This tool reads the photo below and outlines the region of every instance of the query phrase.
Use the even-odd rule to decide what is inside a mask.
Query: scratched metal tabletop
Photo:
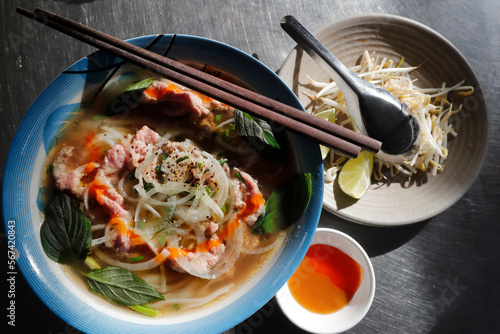
[[[426,221],[402,227],[386,228],[367,227],[348,222],[324,211],[319,226],[329,226],[347,232],[363,246],[372,259],[377,281],[375,300],[366,317],[348,333],[500,333],[500,325],[500,133],[500,0],[442,0],[438,1],[412,0],[240,0],[132,1],[52,0],[24,1],[1,1],[0,23],[2,40],[0,74],[0,166],[2,175],[10,145],[16,130],[30,105],[50,81],[71,64],[95,50],[50,29],[35,24],[15,13],[15,7],[20,6],[33,10],[37,5],[123,39],[158,33],[174,33],[195,35],[214,39],[231,45],[257,57],[271,69],[277,71],[295,44],[280,28],[280,19],[287,14],[293,15],[312,31],[339,18],[362,13],[388,13],[407,17],[425,24],[443,35],[461,51],[479,78],[491,121],[488,153],[479,176],[466,195],[448,210]],[[16,284],[16,328],[6,327],[9,333],[76,333],[80,331],[63,322],[45,306],[18,274]],[[228,332],[235,333],[298,333],[302,332],[286,319],[273,297],[262,309]],[[6,249],[6,235],[2,225],[1,245]],[[6,316],[2,315],[2,326],[6,325]],[[2,311],[7,307],[3,296]]]

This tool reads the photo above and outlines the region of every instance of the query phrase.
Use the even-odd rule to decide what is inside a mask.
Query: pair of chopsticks
[[[375,153],[379,151],[381,143],[377,140],[316,117],[280,102],[254,92],[168,58],[134,45],[41,8],[37,8],[32,12],[22,8],[17,8],[17,12],[23,15],[97,48],[111,53],[122,59],[201,93],[233,107],[257,116],[268,121],[283,125],[290,130],[308,137],[318,143],[334,149],[337,153],[350,157],[356,157],[360,152],[362,148]]]

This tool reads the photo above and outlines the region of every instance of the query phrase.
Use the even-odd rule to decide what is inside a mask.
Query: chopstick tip
[[[17,7],[16,10],[16,12],[20,14],[25,16],[29,16],[33,15],[33,12],[30,12],[30,11],[26,9],[21,7]]]
[[[47,11],[39,7],[37,7],[34,11],[30,11],[26,9],[21,7],[16,7],[16,12],[24,16],[34,20],[43,24],[47,24],[49,17],[50,12]]]

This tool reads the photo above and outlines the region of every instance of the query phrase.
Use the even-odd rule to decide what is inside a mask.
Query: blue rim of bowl
[[[19,256],[17,265],[31,287],[39,297],[55,314],[74,327],[86,333],[121,333],[125,332],[158,333],[176,332],[195,333],[202,331],[222,332],[233,327],[250,316],[271,299],[297,268],[311,243],[321,213],[323,193],[323,169],[318,145],[290,133],[291,140],[296,148],[298,161],[303,171],[312,173],[313,191],[309,207],[299,222],[294,225],[286,245],[273,266],[260,280],[266,284],[257,284],[232,303],[215,312],[188,322],[158,326],[154,324],[130,322],[100,313],[75,296],[65,287],[54,280],[46,257],[37,238],[38,230],[33,229],[32,216],[33,206],[37,205],[33,188],[31,182],[34,171],[34,162],[43,145],[48,148],[61,123],[75,110],[75,99],[88,85],[101,83],[121,60],[101,51],[97,51],[75,63],[53,80],[37,98],[24,117],[16,133],[10,148],[4,172],[2,204],[5,229],[14,224]],[[303,110],[298,100],[288,87],[274,72],[257,60],[244,52],[220,42],[196,36],[182,35],[150,35],[127,40],[133,44],[148,48],[158,53],[164,53],[170,39],[175,36],[175,42],[169,53],[169,57],[192,61],[209,61],[211,65],[244,80],[252,89]],[[223,53],[228,57],[216,57]],[[91,318],[99,321],[89,322]]]

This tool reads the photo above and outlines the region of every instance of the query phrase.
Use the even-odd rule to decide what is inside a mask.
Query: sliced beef
[[[169,105],[164,111],[167,116],[179,116],[187,114],[190,114],[195,117],[205,116],[209,114],[210,110],[206,107],[204,105],[203,101],[200,96],[193,92],[181,89],[174,85],[165,81],[154,81],[143,93],[139,101],[139,104],[157,104],[164,103]]]

